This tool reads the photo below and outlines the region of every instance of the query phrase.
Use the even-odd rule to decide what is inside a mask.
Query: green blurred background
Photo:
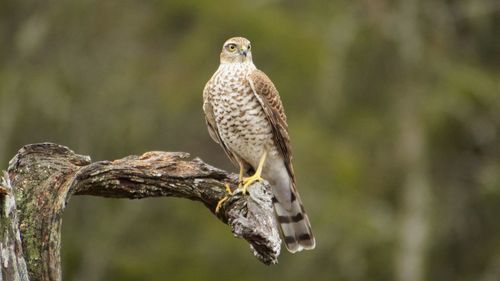
[[[251,255],[246,242],[233,238],[227,226],[217,221],[201,204],[181,199],[164,198],[133,201],[74,196],[65,212],[63,227],[63,280],[391,280],[412,281],[435,280],[500,281],[500,4],[497,0],[305,1],[94,1],[22,1],[4,0],[0,2],[0,169],[6,169],[9,160],[23,144],[49,141],[66,145],[81,154],[90,155],[93,160],[114,159],[151,150],[186,151],[218,167],[236,170],[207,133],[201,108],[203,86],[218,66],[220,46],[229,36],[244,36],[252,40],[254,63],[269,75],[279,89],[288,115],[298,186],[317,237],[316,250],[292,255],[283,250],[279,265],[268,267],[261,264]]]

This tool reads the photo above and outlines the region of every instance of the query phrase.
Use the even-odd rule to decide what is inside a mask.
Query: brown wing
[[[268,119],[272,126],[273,134],[275,143],[284,159],[288,172],[294,183],[295,182],[295,178],[291,161],[292,157],[289,135],[288,134],[288,127],[284,110],[278,91],[272,82],[266,74],[259,70],[255,70],[247,78]]]
[[[221,139],[216,123],[214,115],[212,106],[210,100],[208,90],[208,83],[204,90],[203,95],[204,102],[203,103],[203,110],[205,114],[205,119],[207,126],[209,134],[213,140],[221,146],[228,157],[235,166],[238,166],[238,162],[235,155],[231,152]]]

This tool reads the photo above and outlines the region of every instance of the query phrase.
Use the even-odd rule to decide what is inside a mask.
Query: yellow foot
[[[252,176],[245,178],[244,178],[242,182],[243,186],[241,187],[243,195],[248,193],[248,187],[253,183],[257,181],[261,181],[264,179],[260,176],[261,175],[256,173]]]
[[[217,204],[215,211],[216,215],[218,213],[223,203],[229,199],[229,196],[225,196],[220,200],[219,201]],[[225,184],[226,192],[230,195],[234,194],[233,193],[230,188],[228,184],[226,182]]]
[[[243,186],[244,187],[241,187],[243,195],[248,193],[247,189],[253,182],[258,181],[262,181],[263,179],[261,176],[262,171],[265,161],[267,153],[268,152],[264,152],[261,157],[256,171],[255,174],[242,180]]]
[[[229,199],[229,198],[230,197],[226,196],[224,197],[220,200],[219,201],[217,204],[215,211],[216,214],[218,214],[223,203]]]

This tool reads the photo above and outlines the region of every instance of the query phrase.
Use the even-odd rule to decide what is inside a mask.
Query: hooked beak
[[[246,57],[247,57],[249,50],[245,47],[244,47],[240,50],[240,54]]]

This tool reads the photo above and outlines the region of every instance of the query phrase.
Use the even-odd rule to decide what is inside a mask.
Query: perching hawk
[[[277,90],[269,78],[253,64],[250,41],[241,37],[236,37],[228,40],[224,43],[220,57],[220,66],[205,86],[203,94],[204,101],[203,106],[210,135],[223,149],[232,162],[240,167],[240,186],[244,192],[251,183],[262,178],[266,179],[272,187],[273,200],[276,217],[281,229],[282,237],[288,250],[293,253],[305,249],[313,249],[315,245],[315,239],[313,235],[308,217],[303,208],[296,186],[293,168],[291,162],[292,158],[285,113]],[[255,172],[253,176],[243,178],[244,174]]]

